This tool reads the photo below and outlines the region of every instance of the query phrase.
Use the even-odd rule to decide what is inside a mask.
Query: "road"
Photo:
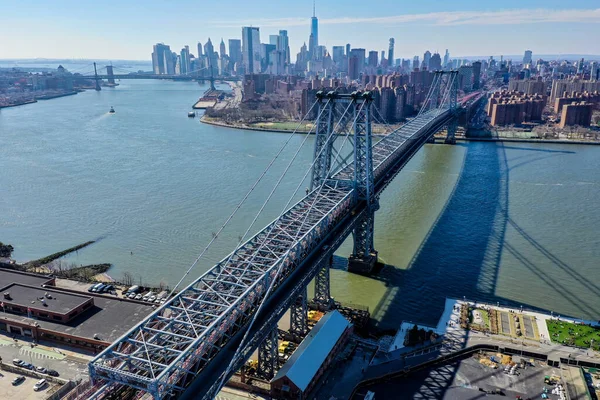
[[[64,352],[61,354],[55,351],[53,347],[41,345],[33,347],[27,342],[20,339],[16,342],[10,337],[0,333],[0,356],[4,363],[11,364],[13,359],[17,358],[34,365],[56,370],[60,374],[60,378],[71,380],[87,377],[87,360],[90,356],[81,355],[76,360],[77,355],[71,352]]]

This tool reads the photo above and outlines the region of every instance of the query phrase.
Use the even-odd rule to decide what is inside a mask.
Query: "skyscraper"
[[[184,75],[190,72],[190,59],[189,46],[186,45],[185,47],[181,49],[180,54],[180,74],[184,74]]]
[[[476,61],[472,63],[473,71],[473,89],[476,90],[480,88],[480,84],[481,68],[482,64],[480,61]]]
[[[531,50],[526,50],[524,53],[523,62],[524,66],[526,64],[531,64],[532,62],[532,52]]]
[[[207,42],[204,46],[204,52],[208,59],[208,75],[218,75],[218,60],[214,50],[214,47],[210,38],[209,37]]]
[[[312,59],[316,58],[316,51],[319,44],[318,35],[318,20],[316,16],[316,10],[315,3],[313,0],[313,16],[311,19],[311,31],[309,39],[309,52]]]
[[[242,60],[245,67],[246,73],[260,73],[260,32],[258,27],[242,27]]]
[[[364,72],[366,56],[366,50],[363,48],[355,48],[350,51],[349,59],[354,58],[352,57],[356,58],[356,62],[357,72],[356,78],[352,78],[352,79],[356,79],[360,73]],[[349,63],[349,75],[350,73],[350,65],[351,65],[349,60]]]
[[[389,67],[393,67],[394,65],[394,51],[395,39],[390,37],[389,42],[388,59],[388,63]]]
[[[173,54],[170,49],[170,46],[166,45],[162,43],[159,43],[153,46],[152,60],[153,64],[153,70],[155,74],[167,74],[172,75],[175,71],[175,64],[173,60]]]
[[[242,61],[242,53],[241,40],[237,39],[229,39],[229,52],[230,62],[234,65],[237,63],[241,63]]]
[[[376,51],[369,51],[368,58],[368,66],[374,68],[376,68],[378,64],[378,52]]]
[[[277,48],[277,51],[281,51],[284,52],[285,63],[289,64],[291,63],[291,59],[289,43],[289,39],[287,30],[279,30],[278,40],[276,44]]]
[[[427,68],[431,71],[441,70],[441,58],[440,54],[436,52],[431,57],[429,61],[429,68]]]
[[[430,65],[431,55],[430,51],[426,51],[424,54],[422,65],[421,64],[422,69],[425,68],[430,69]]]
[[[443,65],[441,65],[445,68],[447,67],[450,59],[450,56],[447,48],[445,54],[443,61]]]
[[[413,62],[412,66],[413,70],[419,68],[419,58],[418,56],[414,56],[413,61]]]
[[[227,56],[225,43],[224,42],[223,38],[221,39],[219,56],[222,58],[226,56]]]

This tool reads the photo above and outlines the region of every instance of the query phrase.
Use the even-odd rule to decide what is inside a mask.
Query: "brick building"
[[[562,108],[561,118],[559,126],[561,128],[568,126],[590,126],[592,117],[592,104],[584,102],[573,102],[573,103],[564,105]]]
[[[542,115],[546,102],[545,97],[538,94],[532,95],[528,95],[521,92],[509,91],[503,90],[503,91],[492,93],[489,99],[486,111],[491,119],[491,126],[514,125],[521,124],[525,122],[538,121],[542,119]]]
[[[509,81],[509,86],[508,90],[511,91],[521,92],[525,94],[531,95],[538,94],[544,96],[546,96],[547,91],[546,87],[546,83],[541,80],[541,78],[536,79],[512,80]]]
[[[574,102],[579,102],[583,101],[590,104],[594,106],[600,105],[600,92],[597,91],[592,93],[587,92],[579,93],[575,92],[569,93],[564,93],[562,97],[556,98],[554,102],[554,111],[556,114],[560,114],[564,105],[573,103]]]

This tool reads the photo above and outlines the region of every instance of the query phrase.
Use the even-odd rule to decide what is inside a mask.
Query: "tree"
[[[131,286],[133,282],[133,276],[127,271],[123,273],[123,284],[126,286]]]
[[[14,251],[14,247],[12,245],[8,244],[6,244],[6,245],[1,242],[0,243],[0,257],[4,257],[6,258],[11,257],[12,252]]]

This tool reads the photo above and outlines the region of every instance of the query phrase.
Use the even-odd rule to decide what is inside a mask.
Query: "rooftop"
[[[93,306],[67,323],[56,323],[51,321],[41,320],[34,320],[43,329],[54,331],[84,338],[92,339],[96,334],[102,342],[113,342],[138,323],[153,310],[153,306],[116,298],[108,298],[104,296],[96,296],[92,295],[94,302]],[[35,322],[33,320],[24,316],[19,316],[8,314],[10,318],[19,320],[26,323],[30,323]]]
[[[46,283],[53,278],[44,276],[9,270],[4,268],[0,268],[0,289],[1,289],[13,283],[18,283],[26,285],[35,286],[41,287],[41,285]]]
[[[324,315],[302,342],[290,358],[278,372],[273,381],[286,376],[301,390],[305,391],[315,375],[342,335],[351,323],[343,317],[337,310]]]
[[[1,289],[3,293],[10,293],[10,299],[3,295],[0,300],[5,304],[10,304],[38,310],[43,310],[60,314],[67,314],[76,308],[89,301],[92,297],[53,290],[46,288],[40,288],[33,286],[26,285],[14,283]],[[46,293],[50,295],[50,298],[46,297]],[[43,304],[41,299],[44,299],[45,305]]]

